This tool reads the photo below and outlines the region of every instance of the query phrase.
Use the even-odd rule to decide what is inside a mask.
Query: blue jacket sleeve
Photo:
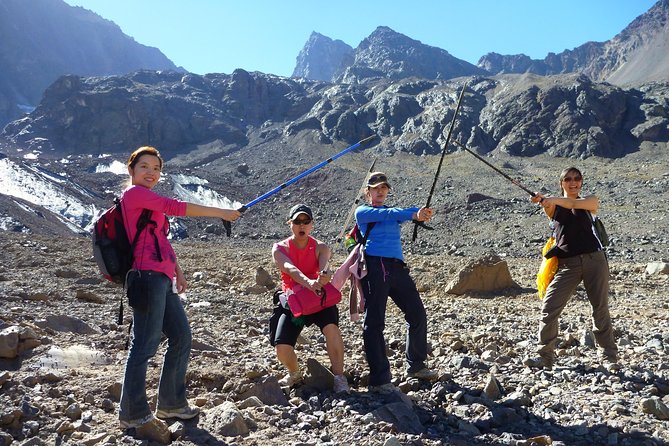
[[[408,208],[388,207],[374,207],[367,205],[363,205],[356,208],[355,217],[356,221],[361,224],[367,224],[373,222],[391,221],[402,222],[411,220],[414,213],[415,213],[420,209],[415,207]]]

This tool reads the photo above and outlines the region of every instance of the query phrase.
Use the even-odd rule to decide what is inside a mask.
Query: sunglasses
[[[368,181],[368,184],[372,185],[373,184],[383,183],[388,181],[386,176],[384,175],[374,175],[370,177]]]
[[[573,177],[566,177],[561,181],[566,182],[577,182],[582,181],[582,177],[580,176],[577,176]]]
[[[312,221],[312,219],[307,218],[305,219],[298,219],[292,220],[292,223],[295,225],[307,225],[311,223]]]

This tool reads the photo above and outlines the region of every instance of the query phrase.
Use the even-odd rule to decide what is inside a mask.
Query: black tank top
[[[599,251],[602,247],[595,235],[591,221],[587,211],[579,209],[567,209],[556,205],[553,220],[556,242],[560,250],[556,256],[563,258]]]

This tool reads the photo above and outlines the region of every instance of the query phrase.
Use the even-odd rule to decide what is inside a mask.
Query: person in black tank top
[[[538,338],[537,358],[525,358],[524,363],[527,367],[551,369],[555,362],[555,350],[558,339],[559,316],[578,286],[582,281],[593,310],[593,332],[598,345],[602,348],[603,364],[610,372],[619,369],[617,362],[618,349],[614,339],[608,301],[609,280],[609,270],[606,255],[593,227],[590,214],[596,214],[599,208],[599,199],[594,195],[580,197],[584,177],[577,168],[571,167],[562,171],[560,178],[561,197],[548,197],[538,193],[531,198],[531,202],[540,204],[553,225],[556,242],[556,247],[549,252],[558,257],[559,264],[558,269],[546,292],[542,307]]]

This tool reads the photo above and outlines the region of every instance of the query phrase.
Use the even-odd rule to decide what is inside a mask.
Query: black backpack
[[[607,247],[609,244],[609,238],[603,223],[601,219],[597,216],[593,216],[592,213],[588,212],[592,225],[595,231],[597,237],[603,248]]]
[[[131,269],[133,261],[133,252],[139,236],[148,224],[156,225],[155,221],[149,219],[152,211],[147,209],[143,210],[137,223],[137,232],[131,244],[124,225],[123,213],[120,199],[116,197],[114,205],[103,213],[94,223],[92,233],[93,254],[102,275],[108,280],[117,284],[125,285],[127,272]],[[160,250],[156,251],[160,257]]]

